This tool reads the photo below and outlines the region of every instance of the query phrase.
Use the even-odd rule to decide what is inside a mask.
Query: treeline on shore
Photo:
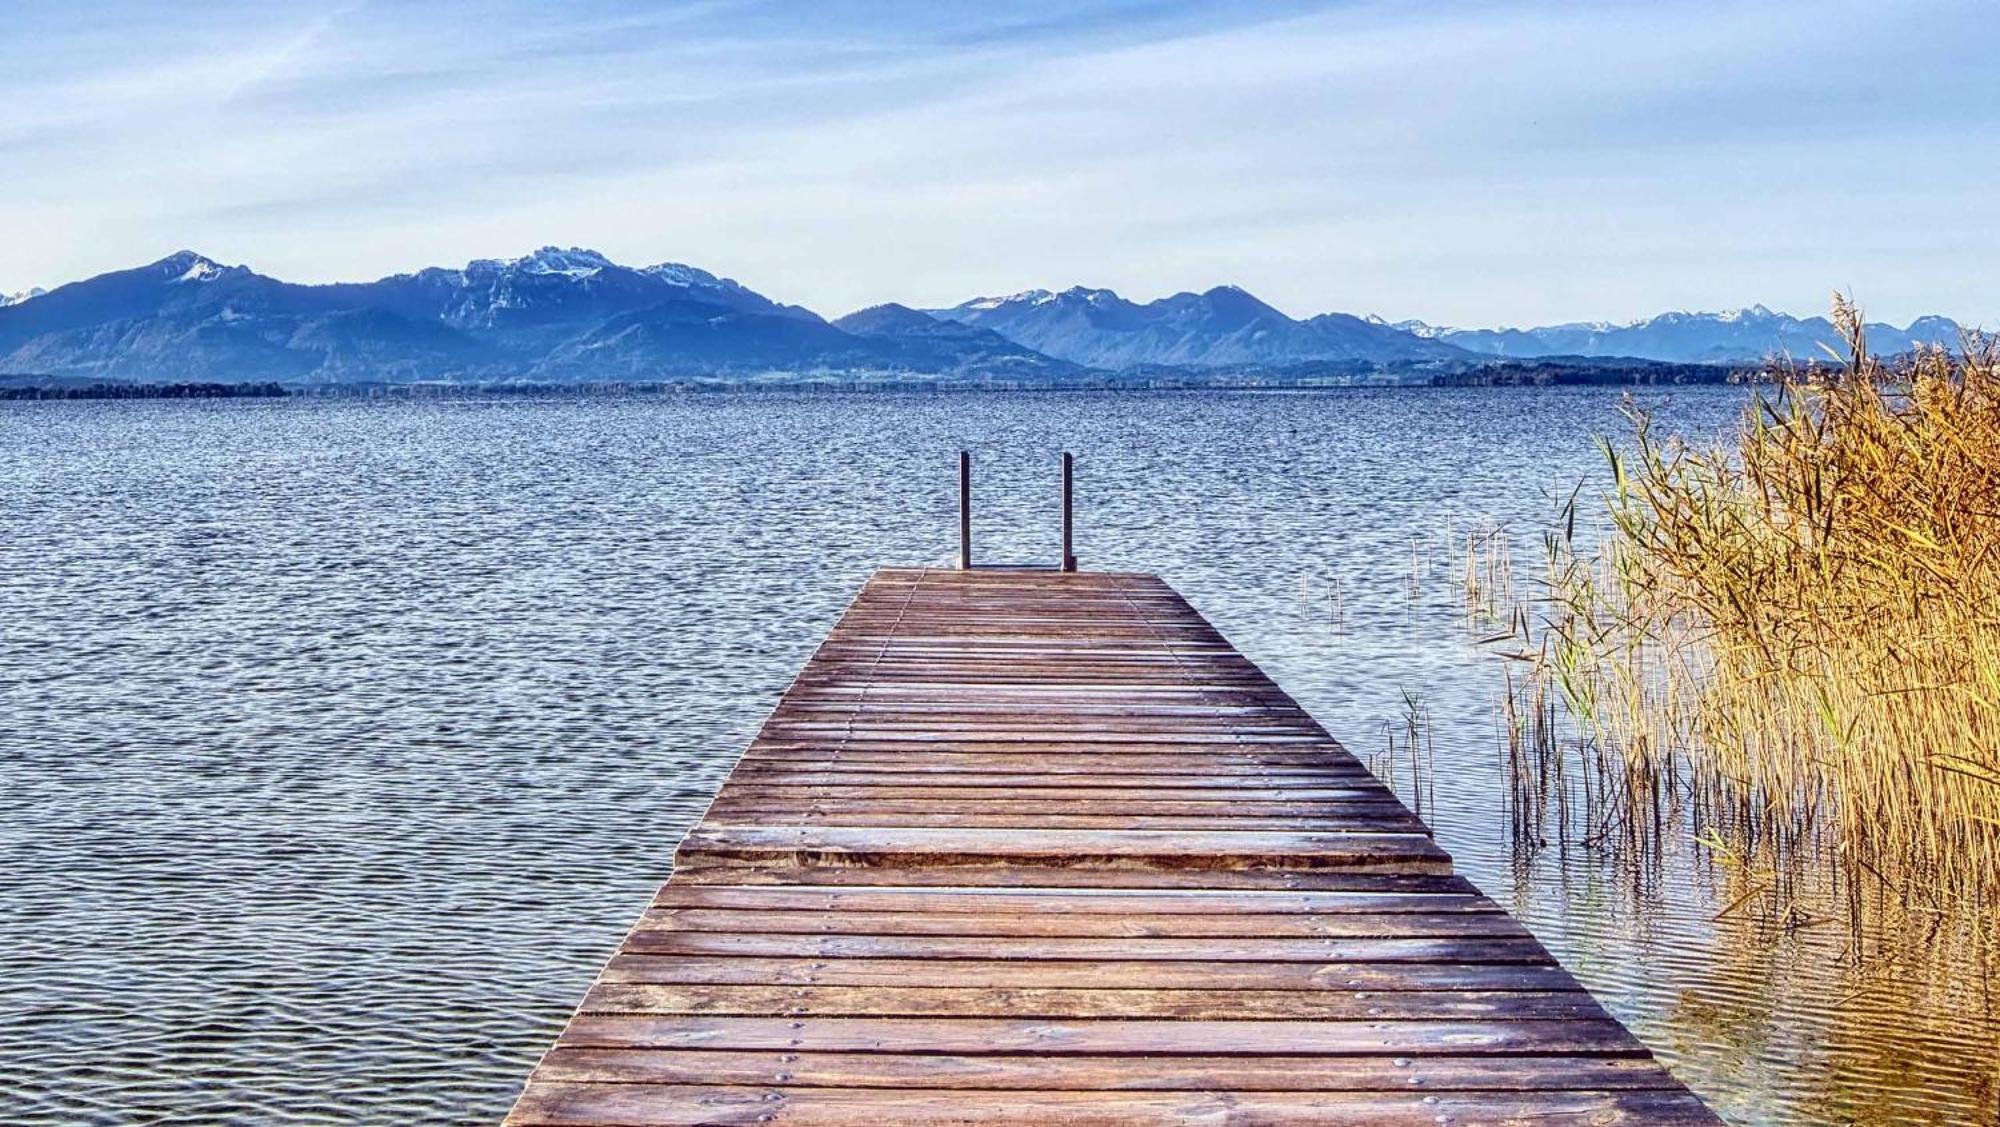
[[[180,399],[263,398],[280,398],[291,394],[284,386],[275,382],[238,383],[136,383],[99,381],[85,384],[69,383],[24,384],[17,386],[0,386],[0,400]]]
[[[567,382],[513,381],[367,381],[288,384],[277,382],[153,382],[0,375],[0,400],[191,399],[308,397],[411,398],[455,398],[471,396],[551,396],[652,395],[694,392],[892,392],[1202,390],[1308,390],[1361,386],[1505,387],[1510,386],[1602,386],[1733,383],[1757,380],[1760,373],[1730,366],[1581,358],[1497,361],[1439,371],[1432,365],[1377,365],[1352,361],[1279,366],[1200,369],[1146,368],[1049,379],[941,379],[882,373],[815,373],[778,377],[766,372],[755,376]]]
[[[1484,364],[1468,369],[1435,375],[1430,382],[1435,386],[1460,387],[1501,386],[1601,386],[1710,384],[1752,382],[1762,378],[1761,370],[1714,365],[1661,362],[1638,364],[1610,364],[1579,362],[1520,361],[1507,363]]]

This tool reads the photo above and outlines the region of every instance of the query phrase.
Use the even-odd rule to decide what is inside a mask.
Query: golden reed
[[[1573,496],[1559,529],[1547,535],[1547,599],[1539,627],[1523,611],[1494,608],[1493,592],[1511,585],[1510,567],[1487,540],[1468,551],[1466,587],[1481,617],[1505,620],[1527,674],[1510,678],[1506,704],[1515,771],[1515,819],[1530,836],[1544,831],[1530,799],[1548,796],[1553,771],[1565,803],[1579,780],[1590,835],[1641,842],[1666,803],[1693,808],[1702,839],[1730,855],[1831,849],[1849,876],[1846,895],[1858,910],[1862,896],[1989,922],[2000,897],[2000,349],[1980,335],[1884,364],[1868,354],[1857,309],[1837,298],[1834,313],[1850,351],[1830,364],[1776,363],[1730,439],[1705,449],[1656,433],[1646,413],[1628,406],[1635,433],[1622,450],[1606,444],[1613,479],[1604,534],[1580,547]],[[1559,704],[1582,754],[1567,767],[1556,751]]]

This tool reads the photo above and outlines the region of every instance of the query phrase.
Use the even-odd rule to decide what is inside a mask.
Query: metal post
[[[968,571],[972,566],[971,533],[971,465],[969,452],[961,450],[959,454],[959,569]]]
[[[1072,532],[1073,528],[1073,456],[1065,451],[1061,457],[1061,570],[1065,572],[1077,571],[1077,562],[1073,550]]]

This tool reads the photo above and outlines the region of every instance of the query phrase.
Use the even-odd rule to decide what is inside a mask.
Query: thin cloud
[[[1876,314],[1901,319],[1928,311],[1987,321],[2000,293],[1987,271],[1997,224],[1988,201],[2000,107],[1981,46],[1988,10],[1972,4],[1850,5],[1809,4],[935,4],[899,13],[862,3],[340,5],[315,8],[74,4],[0,14],[0,170],[10,222],[0,291],[67,280],[186,245],[303,281],[359,278],[555,243],[592,244],[626,261],[691,260],[828,313],[886,300],[938,305],[979,293],[1090,282],[1146,296],[1234,281],[1299,315],[1337,308],[1473,324],[1640,316],[1672,307],[1761,302],[1814,312],[1832,284],[1852,284]]]

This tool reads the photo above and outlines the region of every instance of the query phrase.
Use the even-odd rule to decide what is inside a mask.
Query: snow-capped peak
[[[1087,287],[1078,285],[1063,292],[1059,297],[1081,300],[1093,305],[1101,305],[1118,300],[1118,294],[1108,289]],[[1055,297],[1037,298],[1036,305],[1055,298]]]
[[[1759,320],[1768,319],[1774,316],[1771,310],[1760,303],[1752,306],[1730,311],[1725,311],[1714,315],[1716,320],[1725,323],[1734,323],[1746,320]]]
[[[1036,288],[1002,296],[993,296],[977,298],[965,303],[962,308],[971,311],[985,311],[1012,304],[1042,304],[1055,300],[1055,294],[1045,289]]]
[[[211,280],[229,273],[231,269],[195,252],[183,250],[160,261],[154,267],[165,280],[172,283],[197,283]]]
[[[516,261],[515,266],[524,273],[545,274],[561,274],[573,277],[587,277],[615,264],[597,251],[574,247],[566,249],[546,246]]]
[[[539,275],[560,275],[579,279],[589,277],[616,264],[597,251],[574,247],[566,249],[553,246],[546,246],[529,254],[511,260],[495,259],[477,259],[467,264],[465,274],[503,272]]]
[[[643,268],[640,272],[678,286],[689,287],[713,287],[733,285],[702,269],[681,263],[665,262]]]
[[[0,307],[17,305],[43,295],[48,291],[42,288],[36,287],[28,290],[12,294],[0,295]]]
[[[1461,330],[1448,326],[1432,325],[1420,319],[1407,319],[1392,323],[1379,316],[1371,314],[1365,319],[1371,323],[1395,329],[1423,339],[1437,339]]]

